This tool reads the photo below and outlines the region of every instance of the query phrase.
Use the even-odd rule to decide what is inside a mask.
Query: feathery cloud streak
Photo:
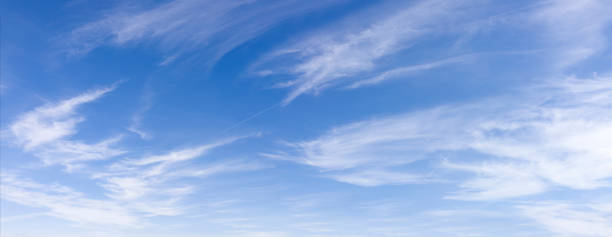
[[[106,190],[106,198],[94,199],[69,187],[57,184],[42,184],[10,174],[2,175],[2,199],[32,207],[48,209],[47,215],[86,225],[101,226],[112,226],[126,228],[139,228],[147,225],[147,217],[162,216],[177,216],[185,213],[188,209],[180,200],[197,190],[195,186],[179,180],[183,177],[197,177],[204,178],[216,174],[254,170],[264,168],[263,164],[239,160],[228,160],[202,165],[185,167],[178,164],[203,156],[213,148],[231,143],[240,138],[234,138],[213,144],[179,150],[156,156],[150,156],[135,160],[123,160],[115,163],[101,172],[94,172],[92,178],[97,181],[97,185]],[[151,164],[158,164],[153,166],[146,166]]]
[[[190,161],[204,156],[213,149],[225,145],[227,145],[245,137],[234,137],[213,143],[169,152],[159,155],[146,156],[139,159],[126,159],[116,162],[109,166],[107,171],[95,174],[94,178],[104,180],[102,186],[110,192],[108,196],[115,199],[126,200],[136,200],[142,197],[149,197],[158,195],[167,196],[175,199],[190,193],[193,187],[188,185],[180,187],[175,183],[171,181],[184,177],[205,177],[220,173],[254,170],[263,168],[263,165],[255,162],[250,162],[238,160],[227,160],[215,163],[209,163],[203,166],[185,166]],[[167,190],[160,194],[159,190]]]
[[[37,146],[55,141],[67,136],[75,133],[75,125],[85,119],[75,116],[75,111],[80,105],[94,101],[115,88],[109,87],[88,92],[70,99],[65,100],[53,105],[43,106],[25,114],[10,127],[12,133],[16,136],[18,143],[27,149],[31,149]]]
[[[416,73],[477,59],[478,54],[488,52],[473,52],[463,55],[467,49],[460,49],[443,44],[434,45],[433,49],[446,51],[450,56],[441,56],[445,58],[408,66],[404,62],[423,40],[442,35],[448,37],[457,44],[470,44],[469,40],[479,36],[477,32],[493,31],[497,27],[511,28],[515,33],[522,34],[538,43],[531,46],[543,49],[542,53],[549,56],[546,62],[537,62],[544,68],[562,69],[582,61],[606,48],[605,27],[612,19],[608,13],[611,7],[604,1],[555,1],[535,3],[522,11],[494,12],[484,12],[477,10],[483,2],[469,1],[451,2],[435,0],[431,1],[420,1],[399,10],[387,10],[383,16],[376,17],[375,21],[360,24],[357,17],[350,18],[352,24],[336,24],[329,29],[312,33],[298,42],[272,53],[252,66],[263,76],[281,74],[291,79],[277,83],[274,87],[291,89],[282,103],[286,105],[302,94],[317,94],[323,90],[340,86],[350,89],[377,84],[392,78],[401,78]],[[532,27],[525,32],[525,25]]]
[[[247,0],[218,2],[214,1],[175,0],[146,9],[138,10],[117,8],[98,20],[84,25],[73,30],[68,36],[65,47],[66,53],[73,56],[83,55],[100,46],[112,46],[135,45],[146,43],[152,43],[159,46],[166,57],[159,65],[162,66],[170,64],[183,54],[194,50],[203,52],[207,55],[206,62],[212,63],[234,48],[260,34],[281,21],[297,15],[333,4],[333,1],[318,1],[314,3],[299,1],[272,1],[265,4],[255,1]]]
[[[182,179],[186,177],[196,177],[203,178],[220,173],[248,171],[266,168],[259,162],[236,159],[227,159],[194,166],[190,161],[204,156],[216,148],[233,143],[237,140],[259,135],[254,135],[221,139],[215,142],[168,152],[157,155],[145,155],[137,159],[123,159],[116,161],[105,167],[93,166],[79,171],[91,175],[91,179],[104,190],[107,198],[93,199],[66,186],[42,184],[14,175],[2,176],[2,199],[28,206],[48,209],[48,215],[88,225],[105,225],[127,227],[139,227],[146,224],[146,217],[157,216],[175,216],[184,213],[186,209],[181,202],[184,197],[196,191],[197,187]],[[93,144],[72,140],[71,135],[78,133],[76,125],[86,119],[76,112],[80,106],[95,101],[115,89],[115,86],[89,91],[78,96],[55,103],[37,108],[22,115],[10,126],[14,142],[26,152],[31,152],[49,165],[60,164],[68,167],[67,171],[85,165],[87,161],[105,159],[121,155],[130,151],[117,149],[113,146],[120,141],[120,137],[112,138]]]
[[[400,11],[391,10],[390,16],[385,17],[372,24],[356,29],[335,31],[330,30],[316,34],[294,45],[276,52],[260,63],[266,65],[268,60],[275,63],[275,59],[288,57],[297,59],[298,63],[283,71],[298,78],[277,84],[277,87],[292,88],[290,92],[283,102],[285,105],[304,93],[314,93],[338,83],[341,79],[359,80],[362,74],[380,70],[381,66],[377,60],[390,56],[409,48],[421,37],[442,30],[439,26],[453,23],[462,13],[463,4],[445,1],[421,1]],[[449,61],[405,68],[404,71],[411,71],[426,70],[457,61]],[[386,75],[382,75],[377,78],[371,79],[361,83],[357,82],[350,87],[356,88],[362,85],[376,83],[385,79]],[[402,69],[397,69],[392,73],[399,73]],[[268,71],[276,73],[280,71]]]
[[[110,201],[101,200],[86,198],[84,194],[62,185],[44,185],[12,175],[2,175],[1,198],[27,206],[48,209],[49,215],[75,222],[84,224],[105,225],[111,225],[121,227],[135,227],[139,226],[140,219],[132,212],[128,209]]]
[[[591,203],[575,204],[557,201],[541,202],[519,205],[518,207],[524,215],[534,220],[550,231],[565,236],[604,236],[612,232],[612,207],[609,203]]]
[[[612,20],[612,15],[608,13],[612,10],[609,1],[591,0],[581,0],[577,1],[567,0],[545,2],[545,6],[536,10],[528,17],[531,21],[545,26],[544,34],[549,46],[555,48],[552,56],[556,58],[555,67],[560,68],[567,67],[584,60],[600,52],[607,47],[607,41],[604,32],[605,28]]]
[[[442,107],[395,116],[358,122],[335,128],[318,138],[310,141],[288,143],[291,150],[267,155],[271,157],[289,159],[319,168],[325,173],[331,173],[336,180],[365,186],[398,183],[405,179],[393,172],[381,172],[392,171],[417,160],[436,157],[436,153],[443,152],[450,158],[472,152],[475,157],[486,157],[484,161],[471,163],[452,161],[443,161],[443,167],[454,170],[472,172],[478,176],[461,183],[462,191],[447,198],[473,200],[506,198],[543,192],[553,185],[574,189],[594,189],[611,186],[609,180],[612,176],[612,151],[608,143],[612,138],[612,77],[597,77],[590,79],[579,79],[570,77],[558,83],[539,86],[525,91],[522,95],[525,99],[519,100],[513,97],[501,97],[473,104]],[[371,173],[367,179],[348,179],[364,170]],[[348,172],[350,176],[337,175],[336,172]]]
[[[128,206],[151,215],[163,215],[172,216],[181,214],[187,210],[179,203],[183,197],[196,191],[197,187],[181,181],[181,178],[190,177],[197,177],[202,178],[221,173],[247,171],[265,168],[261,163],[239,160],[227,160],[199,165],[189,164],[192,160],[203,157],[214,148],[230,144],[243,137],[235,137],[204,145],[172,151],[159,155],[152,155],[137,159],[126,159],[113,163],[106,170],[94,174],[92,178],[100,181],[99,185],[107,190],[106,196],[116,201],[124,203]]]
[[[94,144],[89,144],[70,139],[70,136],[77,133],[76,125],[86,119],[77,113],[77,109],[81,106],[94,101],[115,89],[115,85],[110,87],[93,90],[72,98],[61,101],[57,103],[39,107],[22,115],[14,123],[10,125],[10,130],[15,140],[16,144],[22,147],[28,152],[32,152],[44,162],[47,164],[62,164],[69,168],[83,161],[104,159],[122,154],[125,152],[112,146],[121,139],[118,137],[110,138]]]

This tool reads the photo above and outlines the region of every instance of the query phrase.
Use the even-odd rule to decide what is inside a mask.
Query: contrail
[[[246,118],[223,130],[223,133],[225,133],[257,117],[279,106],[282,102],[280,102],[275,104],[274,104]]]

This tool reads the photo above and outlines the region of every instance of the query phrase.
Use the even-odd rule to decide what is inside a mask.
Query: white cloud
[[[339,86],[352,89],[375,84],[394,78],[405,77],[411,74],[463,62],[470,59],[466,56],[451,56],[468,51],[472,48],[483,48],[479,40],[478,47],[471,47],[466,40],[471,40],[478,36],[486,37],[489,32],[495,32],[498,28],[511,29],[513,34],[523,34],[534,42],[530,47],[537,47],[541,53],[533,56],[544,56],[547,61],[537,61],[544,68],[562,69],[575,64],[602,51],[606,46],[605,30],[612,18],[609,13],[611,9],[607,1],[589,0],[581,0],[543,1],[529,5],[519,11],[514,9],[496,12],[497,7],[490,7],[488,11],[477,10],[488,4],[481,1],[453,1],[419,1],[407,7],[395,4],[392,9],[385,9],[383,15],[373,10],[354,15],[345,22],[338,23],[324,30],[314,32],[295,43],[277,50],[253,65],[259,76],[285,74],[284,78],[293,78],[276,84],[275,88],[287,88],[291,90],[282,103],[286,105],[302,94],[317,94],[323,90]],[[455,47],[442,44],[430,46],[433,56],[438,51],[444,51],[450,58],[408,66],[403,62],[412,58],[413,46],[441,35],[455,41]]]
[[[49,213],[43,212],[41,213],[31,213],[27,214],[17,215],[2,217],[0,218],[0,222],[6,222],[17,221],[27,219],[35,218],[49,215]]]
[[[234,137],[210,144],[173,151],[160,155],[152,155],[137,159],[126,159],[115,162],[107,167],[92,167],[86,171],[92,171],[92,178],[98,186],[104,189],[106,198],[94,199],[90,198],[84,193],[78,192],[66,186],[42,184],[20,178],[14,175],[6,175],[2,177],[2,198],[22,205],[47,209],[48,215],[88,225],[128,227],[141,227],[146,225],[147,217],[162,216],[176,216],[181,215],[189,211],[189,205],[184,204],[182,199],[201,188],[182,178],[189,177],[203,178],[218,174],[255,170],[266,168],[260,162],[234,159],[211,162],[196,165],[190,161],[204,156],[213,149],[233,142],[244,137]]]
[[[165,154],[159,155],[150,156],[145,158],[134,160],[127,161],[126,163],[132,165],[140,166],[154,164],[161,164],[159,165],[168,164],[184,161],[196,158],[204,154],[214,148],[223,145],[230,143],[236,140],[238,138],[233,138],[211,144],[208,144],[191,148],[173,151]]]
[[[383,17],[372,24],[368,23],[367,26],[347,29],[338,27],[327,31],[319,32],[297,44],[285,49],[280,50],[266,60],[270,60],[285,56],[295,56],[300,62],[294,65],[287,72],[298,77],[290,81],[279,83],[276,87],[288,87],[292,90],[282,103],[287,104],[304,93],[314,93],[338,83],[342,79],[358,80],[361,74],[380,70],[377,60],[392,55],[408,48],[420,37],[441,30],[440,26],[446,24],[453,25],[453,19],[457,18],[462,4],[445,1],[421,1],[407,8],[401,10],[387,9]],[[377,78],[367,79],[363,84],[371,84],[380,82],[393,74],[409,71],[424,70],[442,65],[446,63],[439,62],[433,64],[416,66],[411,68],[393,69],[386,75],[382,75]],[[362,85],[357,82],[351,87],[358,87]],[[357,16],[350,19],[356,20]]]
[[[279,1],[263,3],[247,0],[222,2],[210,1],[182,0],[175,0],[147,8],[118,8],[114,9],[97,21],[91,22],[75,29],[70,33],[65,41],[67,55],[83,55],[100,46],[119,46],[152,43],[159,46],[162,51],[168,55],[159,65],[164,66],[176,61],[180,55],[194,50],[206,52],[208,62],[213,62],[234,48],[260,34],[279,22],[283,20],[333,3],[333,1],[319,1],[315,3],[299,1]]]
[[[86,144],[78,141],[62,140],[53,143],[36,150],[34,154],[43,160],[47,164],[61,164],[67,166],[67,167],[77,165],[82,162],[86,161],[107,159],[108,158],[117,156],[125,153],[124,151],[113,147],[120,141],[121,137],[110,138],[94,144]]]
[[[94,101],[115,88],[109,87],[91,91],[70,99],[65,100],[55,104],[40,107],[24,114],[14,123],[10,127],[10,129],[17,139],[18,143],[27,149],[31,149],[41,145],[56,141],[67,136],[76,133],[75,127],[77,123],[81,122],[85,119],[75,115],[75,111],[80,105]]]
[[[234,159],[226,160],[199,165],[193,165],[190,161],[203,157],[213,149],[232,143],[244,137],[233,137],[209,144],[176,150],[159,155],[153,155],[135,159],[126,159],[113,163],[105,171],[94,174],[93,178],[101,181],[99,185],[108,191],[106,195],[111,199],[127,203],[137,209],[150,215],[180,215],[186,210],[180,203],[181,199],[195,191],[197,187],[179,180],[185,177],[198,177],[202,178],[217,174],[232,172],[248,171],[264,168],[260,163]]]
[[[150,110],[153,105],[153,93],[149,86],[147,86],[142,96],[141,97],[142,105],[136,112],[132,117],[131,124],[127,128],[127,130],[136,134],[142,139],[146,140],[150,140],[153,136],[148,132],[142,129],[142,122],[144,114],[149,110]]]
[[[260,162],[236,159],[224,160],[194,166],[190,161],[204,156],[212,150],[244,138],[259,135],[255,134],[248,136],[226,138],[208,144],[176,150],[157,155],[150,155],[135,159],[124,159],[114,162],[109,167],[90,167],[81,171],[92,176],[99,186],[106,191],[106,199],[92,199],[81,193],[61,185],[47,186],[13,176],[3,177],[2,198],[14,202],[27,206],[49,209],[49,215],[76,222],[87,224],[132,227],[142,226],[146,217],[157,216],[177,216],[188,210],[181,202],[184,197],[196,191],[196,187],[180,179],[187,177],[206,177],[217,174],[261,169],[265,167]],[[77,124],[85,120],[77,112],[79,106],[95,101],[116,87],[112,87],[90,91],[78,96],[50,105],[42,106],[22,115],[10,127],[15,143],[20,146],[27,152],[31,152],[47,164],[62,164],[69,170],[82,167],[85,161],[106,159],[126,153],[113,147],[121,140],[121,136],[111,138],[92,144],[74,140],[70,136],[77,133]]]
[[[612,129],[610,94],[612,87],[611,78],[580,79],[569,78],[558,86],[559,90],[546,92],[544,88],[538,88],[533,94],[539,93],[545,96],[534,100],[519,102],[523,104],[502,113],[507,118],[499,118],[481,123],[480,128],[471,129],[476,136],[469,148],[485,154],[504,159],[506,161],[489,164],[472,165],[468,168],[480,176],[463,184],[476,192],[469,192],[462,196],[453,197],[465,199],[488,199],[485,194],[497,190],[508,193],[499,193],[488,198],[499,198],[540,192],[551,186],[561,186],[573,189],[594,189],[611,186],[609,179],[612,173],[612,151],[607,143],[611,139]],[[462,165],[457,166],[451,165],[446,167],[465,170],[466,166]],[[506,187],[507,191],[502,191],[501,187]]]
[[[487,200],[514,197],[517,197],[544,192],[548,189],[548,184],[536,174],[539,172],[529,165],[519,163],[515,164],[494,163],[490,164],[485,163],[478,165],[469,165],[445,164],[446,169],[447,168],[476,173],[478,177],[464,182],[460,185],[463,190],[460,192],[446,197],[451,199],[474,200]]]
[[[133,119],[134,122],[128,127],[127,126],[127,130],[134,133],[140,137],[140,138],[145,140],[149,140],[153,137],[152,136],[149,132],[145,131],[140,128],[140,120],[138,116],[134,116]]]
[[[544,2],[543,7],[536,9],[529,18],[537,24],[544,24],[546,28],[544,32],[549,46],[556,48],[554,57],[556,61],[557,67],[563,68],[579,62],[587,58],[600,52],[607,47],[607,41],[604,32],[606,25],[608,25],[612,19],[612,15],[609,13],[612,9],[608,1],[602,0],[562,0],[558,1],[548,1]]]
[[[387,170],[363,170],[359,171],[341,172],[328,175],[328,177],[341,182],[362,186],[374,186],[394,184],[399,184],[422,183],[427,181],[427,178],[421,175],[412,174],[404,172],[400,172]]]
[[[575,204],[560,202],[541,202],[519,205],[518,207],[524,215],[534,220],[546,229],[561,236],[606,236],[612,233],[612,210],[609,209],[609,204]]]
[[[89,144],[79,141],[70,139],[70,136],[77,133],[76,127],[78,123],[82,122],[86,119],[77,113],[77,109],[84,104],[92,102],[115,89],[115,86],[113,86],[89,91],[78,96],[52,104],[39,107],[20,116],[15,122],[10,125],[10,130],[16,144],[22,146],[26,152],[32,152],[46,164],[60,164],[64,165],[69,169],[77,167],[79,162],[104,159],[122,154],[125,152],[112,146],[122,138],[120,136],[104,140],[94,144]]]
[[[451,64],[454,64],[464,62],[470,58],[469,54],[464,56],[458,56],[427,63],[397,68],[383,72],[376,76],[371,78],[358,81],[348,86],[347,88],[352,89],[370,85],[377,84],[383,81],[402,76],[411,73],[428,70]]]
[[[205,167],[201,167],[194,169],[185,169],[178,171],[168,173],[168,176],[173,177],[206,177],[217,174],[232,172],[247,171],[253,170],[257,170],[269,167],[257,162],[252,162],[245,160],[238,159],[236,160],[232,160],[221,162],[211,164]]]
[[[20,179],[16,176],[2,175],[2,186],[0,186],[3,199],[27,206],[49,209],[47,214],[53,216],[78,223],[100,225],[111,225],[119,227],[136,227],[140,225],[140,220],[132,211],[113,202],[86,198],[83,193],[75,191],[68,187],[59,185],[45,185],[26,180]]]
[[[461,183],[462,191],[449,196],[449,198],[475,200],[514,197],[543,192],[552,186],[558,186],[574,189],[594,189],[611,186],[609,180],[612,176],[612,151],[608,143],[612,138],[612,77],[596,77],[592,79],[579,79],[571,77],[560,81],[551,81],[546,85],[524,90],[520,96],[524,99],[518,99],[514,96],[499,97],[471,104],[442,107],[395,116],[380,118],[349,124],[332,129],[322,136],[313,140],[286,144],[291,148],[286,151],[265,155],[269,157],[287,159],[316,167],[327,175],[340,181],[366,186],[410,182],[409,177],[421,175],[406,171],[412,161],[433,157],[448,157],[441,167],[453,170],[471,172],[478,176]],[[485,161],[477,162],[460,161],[467,157],[472,160],[484,157]],[[353,175],[343,177],[335,174],[345,172]]]
[[[456,109],[446,108],[439,108],[423,112],[373,119],[349,124],[331,129],[324,135],[314,140],[291,143],[287,143],[291,150],[275,153],[267,153],[262,155],[272,158],[290,160],[319,168],[330,177],[342,182],[366,186],[373,186],[387,184],[401,184],[427,181],[426,175],[422,174],[407,173],[401,168],[415,161],[423,159],[431,152],[438,150],[454,150],[466,146],[468,134],[461,134],[460,127],[464,119],[454,116],[444,116],[448,113],[452,113]],[[394,172],[390,169],[394,167],[400,168]]]
[[[459,118],[441,116],[448,111],[444,108],[419,113],[381,118],[358,122],[334,128],[315,140],[286,144],[294,148],[295,154],[265,154],[266,156],[275,158],[290,157],[298,162],[322,168],[324,170],[342,170],[367,166],[374,167],[406,164],[421,159],[423,153],[421,149],[426,150],[431,146],[452,148],[460,144],[452,144],[459,141],[452,141],[443,137],[437,137],[438,134],[444,134],[455,135],[457,129],[455,125],[461,122]],[[437,123],[417,123],[421,121],[437,121]]]

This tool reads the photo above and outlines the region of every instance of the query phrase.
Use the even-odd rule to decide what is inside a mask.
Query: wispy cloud
[[[289,160],[312,166],[317,167],[329,177],[342,182],[365,186],[374,186],[388,184],[399,184],[424,182],[429,179],[427,174],[420,174],[404,171],[410,163],[426,158],[428,154],[440,150],[454,150],[465,146],[469,134],[461,134],[460,129],[463,119],[456,116],[446,116],[446,112],[451,114],[454,109],[446,108],[439,108],[423,112],[374,119],[353,123],[331,129],[324,135],[313,140],[293,143],[284,143],[291,149],[275,153],[263,153],[266,157]]]
[[[424,175],[420,175],[399,171],[394,171],[386,169],[369,169],[365,170],[344,172],[338,172],[327,176],[340,182],[343,182],[361,186],[374,186],[396,184],[402,184],[421,183],[426,182],[428,178]]]
[[[78,223],[100,225],[111,225],[119,227],[135,227],[139,226],[140,219],[128,209],[110,201],[101,200],[86,198],[84,194],[62,185],[45,185],[11,175],[3,175],[1,188],[2,198],[14,202],[27,206],[49,209],[46,214]]]
[[[85,174],[89,174],[96,184],[104,190],[106,198],[89,198],[87,194],[76,191],[66,186],[42,184],[13,175],[2,176],[2,199],[32,207],[48,209],[48,215],[84,224],[119,226],[124,227],[137,227],[145,225],[148,216],[174,216],[182,214],[189,209],[181,203],[184,197],[199,189],[182,178],[203,178],[218,174],[262,169],[267,167],[260,162],[243,159],[222,159],[194,166],[193,160],[205,156],[214,149],[227,145],[248,137],[259,136],[255,134],[225,138],[206,144],[174,150],[155,155],[140,154],[141,158],[124,158],[113,162],[107,166],[94,166],[79,170]],[[37,108],[20,116],[10,127],[14,142],[26,152],[30,152],[40,158],[47,164],[62,164],[70,170],[85,165],[87,161],[105,159],[122,155],[125,151],[114,148],[120,141],[120,136],[115,137],[91,144],[75,140],[70,137],[78,132],[76,126],[85,119],[76,112],[80,106],[95,101],[116,88],[112,86],[87,92],[81,95],[52,104]],[[138,154],[129,152],[133,156]]]
[[[586,59],[591,56],[600,53],[603,49],[607,47],[607,40],[604,32],[607,25],[612,21],[612,17],[609,13],[612,9],[608,1],[594,0],[562,0],[560,1],[546,1],[541,8],[535,9],[529,18],[533,22],[537,24],[544,24],[545,28],[545,36],[549,46],[554,48],[555,66],[562,68],[572,65]]]
[[[77,132],[76,125],[86,119],[77,113],[77,110],[80,106],[95,101],[116,88],[113,86],[90,91],[75,97],[51,104],[39,107],[20,116],[15,122],[10,125],[10,130],[16,144],[24,148],[26,152],[31,152],[40,158],[47,164],[60,164],[65,165],[70,168],[83,161],[104,159],[122,154],[122,150],[114,148],[113,145],[122,138],[120,136],[107,139],[95,144],[89,144],[69,138]]]
[[[609,180],[612,176],[612,164],[609,160],[612,153],[607,143],[612,137],[612,119],[611,109],[612,79],[608,77],[581,79],[571,77],[554,83],[523,90],[521,100],[511,97],[498,97],[471,104],[442,107],[395,116],[374,119],[350,124],[335,128],[315,140],[287,144],[291,149],[282,152],[264,155],[276,158],[288,159],[318,168],[336,180],[366,186],[408,182],[415,180],[406,167],[416,160],[440,156],[442,151],[447,160],[442,163],[442,167],[452,170],[472,172],[478,176],[461,183],[462,190],[447,198],[474,200],[505,198],[540,193],[553,186],[560,186],[573,189],[593,189],[610,186]],[[482,162],[470,162],[460,161],[466,156],[485,157]],[[355,173],[350,176],[336,176],[333,172],[344,172]]]
[[[480,1],[469,1],[453,2],[435,1],[419,1],[406,7],[394,5],[394,9],[386,9],[385,14],[376,15],[374,11],[354,15],[350,18],[350,24],[337,23],[327,29],[314,32],[295,43],[277,50],[253,65],[260,76],[283,74],[283,78],[292,78],[276,83],[275,88],[287,88],[291,90],[282,102],[286,105],[302,94],[317,94],[326,89],[337,87],[352,89],[375,84],[391,79],[467,61],[469,56],[459,56],[472,48],[466,40],[473,40],[476,36],[475,32],[493,31],[497,28],[512,28],[516,34],[524,34],[535,42],[532,47],[538,47],[545,50],[544,55],[548,55],[549,60],[545,62],[537,62],[547,68],[563,69],[596,54],[606,48],[605,28],[611,20],[609,4],[604,1],[589,0],[579,1],[546,1],[535,3],[519,11],[515,9],[502,12],[476,10],[484,4]],[[415,47],[425,39],[430,39],[442,35],[456,41],[456,45],[451,47],[441,44],[428,47],[447,52],[446,59],[407,66],[404,62],[412,58]],[[529,30],[525,31],[525,25],[536,28],[538,32]],[[483,51],[470,55],[473,59]],[[364,23],[360,18],[368,19]]]
[[[591,71],[605,70],[612,18],[612,4],[607,0],[549,0],[518,2],[421,0],[411,1],[278,0],[260,1],[167,0],[120,3],[109,9],[94,10],[91,21],[52,26],[62,28],[56,40],[67,57],[95,56],[108,49],[143,48],[156,50],[155,65],[168,69],[185,62],[212,66],[231,51],[246,57],[218,68],[225,76],[239,75],[244,62],[265,54],[248,69],[271,80],[272,87],[287,90],[281,99],[222,130],[220,136],[204,142],[199,138],[214,136],[193,131],[182,133],[176,129],[190,129],[164,110],[154,110],[152,92],[145,87],[139,108],[123,118],[112,109],[115,129],[88,125],[86,109],[119,92],[132,93],[134,88],[116,89],[116,85],[95,89],[15,114],[2,114],[2,118],[15,119],[2,126],[2,170],[0,192],[3,203],[3,236],[24,235],[39,236],[64,226],[28,230],[30,219],[53,225],[63,221],[93,236],[138,236],[189,235],[204,229],[214,236],[485,236],[502,234],[524,236],[604,236],[612,232],[612,206],[609,198],[612,184],[612,74],[584,76]],[[376,98],[373,104],[386,115],[368,116],[366,106],[340,117],[365,116],[331,128],[315,136],[269,145],[268,140],[254,143],[245,140],[259,135],[228,137],[222,135],[302,97],[330,90],[365,90],[372,85],[382,90],[367,91],[359,101]],[[180,114],[211,115],[217,119],[228,119],[228,114],[204,110],[225,100],[200,104],[198,89],[178,82],[177,93],[160,94],[159,102],[186,104],[203,109]],[[406,88],[432,98],[401,103],[408,98],[396,93],[377,98],[377,93],[409,92],[381,86],[393,80],[421,78],[430,80],[423,89],[416,82]],[[263,101],[271,98],[244,88],[221,87],[205,98],[229,98],[232,105],[244,100]],[[262,121],[262,127],[278,127],[277,137],[296,129],[285,129],[309,119],[292,119],[313,109],[311,105],[292,109],[279,120]],[[75,11],[91,10],[93,5],[79,5],[52,13],[15,6],[16,14],[35,17],[35,23],[64,12],[74,21]],[[22,82],[6,94],[4,82],[0,84],[0,94],[17,100],[19,92],[27,93],[36,81]],[[157,133],[144,118],[162,114],[169,119]],[[21,32],[33,39],[47,39],[53,28],[41,32],[32,29]],[[31,156],[46,165],[23,169],[23,160]],[[3,100],[4,112],[23,111],[19,104]],[[257,172],[280,160],[294,162],[266,172]],[[275,161],[266,161],[247,153],[262,148],[269,153],[257,153]],[[330,122],[338,116],[318,118],[311,127],[320,130],[321,121]],[[124,72],[136,75],[149,71],[126,67]],[[409,107],[413,110],[389,116],[398,107]],[[29,42],[7,42],[19,48],[31,46]],[[173,144],[176,133],[189,144]],[[136,55],[145,62],[151,62],[150,55]],[[279,47],[267,54],[262,51],[273,45]],[[24,73],[33,75],[49,73],[44,70]],[[214,125],[203,120],[201,130]],[[118,55],[104,53],[103,61]],[[51,73],[71,74],[62,68]],[[437,88],[451,82],[455,88]],[[341,99],[336,101],[341,106],[350,101]],[[422,106],[464,99],[460,102]],[[124,133],[99,136],[110,131]],[[246,92],[235,97],[226,93]]]
[[[556,90],[543,93],[547,89],[539,87],[537,92],[546,95],[531,101],[524,101],[522,106],[511,107],[503,113],[506,117],[493,120],[481,121],[480,128],[470,130],[476,136],[468,148],[503,160],[467,165],[447,164],[447,168],[469,171],[476,173],[478,177],[463,184],[467,191],[451,197],[462,199],[493,199],[539,193],[552,186],[561,186],[573,189],[594,189],[610,186],[609,180],[612,169],[612,165],[609,161],[612,151],[605,142],[611,138],[612,124],[610,117],[610,93],[612,89],[611,78],[582,79],[570,78],[555,86]]]
[[[43,212],[41,213],[33,213],[20,215],[16,215],[4,217],[0,218],[0,222],[8,222],[21,220],[34,218],[38,217],[45,216],[49,215],[49,213]]]
[[[402,76],[405,76],[412,73],[429,70],[444,66],[446,65],[459,63],[467,61],[470,57],[474,57],[474,55],[465,55],[463,56],[458,56],[427,63],[409,66],[396,68],[383,72],[374,77],[358,81],[348,86],[349,89],[353,89],[365,86],[377,84],[381,82]]]
[[[113,163],[105,171],[94,174],[92,178],[100,180],[100,186],[107,190],[107,196],[111,199],[127,203],[141,211],[154,215],[177,215],[186,211],[178,202],[184,197],[197,189],[192,185],[180,182],[180,178],[191,177],[197,177],[204,178],[216,174],[254,170],[266,167],[260,163],[234,159],[215,162],[209,162],[205,165],[188,165],[193,160],[204,156],[213,149],[232,143],[244,137],[235,137],[219,141],[214,143],[171,151],[163,154],[147,156],[136,159],[126,159]]]
[[[151,156],[139,159],[125,161],[126,165],[141,166],[155,164],[159,167],[162,167],[170,164],[193,159],[201,156],[208,152],[214,148],[231,143],[241,138],[239,137],[225,139],[211,144],[210,144],[174,151],[164,154]],[[157,167],[155,170],[160,170]]]
[[[518,207],[522,212],[522,214],[532,219],[551,232],[556,233],[562,236],[604,236],[612,232],[612,209],[608,203],[589,203],[575,204],[558,201],[552,202],[541,202],[519,205]]]
[[[42,159],[44,163],[49,165],[60,164],[65,166],[69,170],[73,168],[78,168],[80,164],[86,161],[98,160],[102,160],[117,156],[125,153],[126,151],[117,147],[117,143],[121,140],[121,136],[116,136],[93,144],[89,144],[73,140],[59,140],[48,145],[43,146],[36,149],[33,154]]]
[[[116,46],[150,44],[158,45],[161,51],[168,55],[159,65],[167,65],[175,61],[182,54],[193,51],[206,52],[206,62],[214,62],[230,50],[253,38],[283,20],[333,3],[333,1],[319,1],[315,3],[309,3],[301,1],[277,1],[262,3],[255,1],[246,0],[223,2],[187,0],[176,0],[146,8],[119,8],[112,10],[97,21],[91,22],[74,29],[64,41],[66,53],[74,56],[83,55],[100,46]]]
[[[144,114],[149,110],[150,110],[153,105],[153,93],[151,89],[147,86],[144,91],[143,95],[141,96],[141,100],[142,106],[133,114],[131,124],[126,129],[136,134],[142,139],[147,140],[152,139],[153,136],[148,132],[142,129],[142,122]]]
[[[399,11],[387,9],[391,13],[379,18],[375,23],[367,23],[360,27],[333,29],[316,33],[308,38],[290,47],[280,50],[265,60],[270,61],[277,58],[294,57],[298,60],[297,64],[291,66],[286,72],[298,78],[280,83],[276,87],[288,87],[292,90],[282,103],[287,104],[304,93],[314,93],[338,83],[343,79],[349,78],[354,84],[350,87],[358,87],[362,85],[376,83],[384,80],[386,76],[382,75],[376,79],[366,79],[361,85],[359,81],[363,74],[382,70],[377,60],[394,54],[411,47],[418,38],[440,30],[439,24],[452,24],[452,19],[456,18],[462,4],[443,1],[421,1]],[[427,66],[423,65],[410,68],[398,69],[389,73],[394,74],[404,71],[424,70],[443,64],[439,63]],[[280,72],[268,70],[266,72]]]
[[[495,162],[493,163],[485,163],[476,165],[472,164],[465,165],[445,163],[444,167],[460,171],[471,172],[478,175],[478,177],[462,182],[460,186],[463,191],[446,197],[451,199],[472,200],[486,200],[516,197],[540,193],[549,189],[549,185],[546,180],[539,176],[537,168],[523,162],[513,162],[503,163]]]
[[[75,127],[77,123],[81,122],[85,119],[75,115],[75,111],[79,106],[96,100],[114,89],[114,87],[109,87],[91,91],[75,97],[50,105],[40,107],[21,116],[18,121],[12,124],[10,128],[12,132],[16,137],[18,143],[27,149],[31,149],[40,145],[56,141],[67,136],[76,133]]]
[[[262,169],[267,167],[259,162],[235,159],[212,162],[205,164],[195,165],[189,161],[201,157],[214,148],[232,143],[241,137],[235,137],[211,144],[169,152],[161,155],[146,156],[139,159],[126,159],[118,161],[100,171],[92,172],[92,178],[98,186],[105,190],[105,198],[92,199],[87,194],[76,191],[69,187],[57,184],[42,184],[14,175],[2,175],[2,198],[26,206],[41,208],[47,210],[46,215],[57,217],[86,225],[127,227],[132,228],[147,226],[147,217],[162,216],[174,216],[181,215],[189,211],[189,206],[182,202],[184,197],[197,191],[198,187],[181,179],[187,177],[203,178],[218,174],[233,172],[239,172]]]

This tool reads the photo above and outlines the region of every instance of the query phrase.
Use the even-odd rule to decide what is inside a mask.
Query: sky
[[[463,0],[358,1],[344,0],[235,0],[229,1],[183,0],[101,1],[79,0],[54,1],[4,0],[0,6],[1,24],[0,141],[0,235],[4,237],[128,237],[373,237],[434,236],[611,236],[612,232],[612,4],[611,0],[537,0],[533,1]]]

